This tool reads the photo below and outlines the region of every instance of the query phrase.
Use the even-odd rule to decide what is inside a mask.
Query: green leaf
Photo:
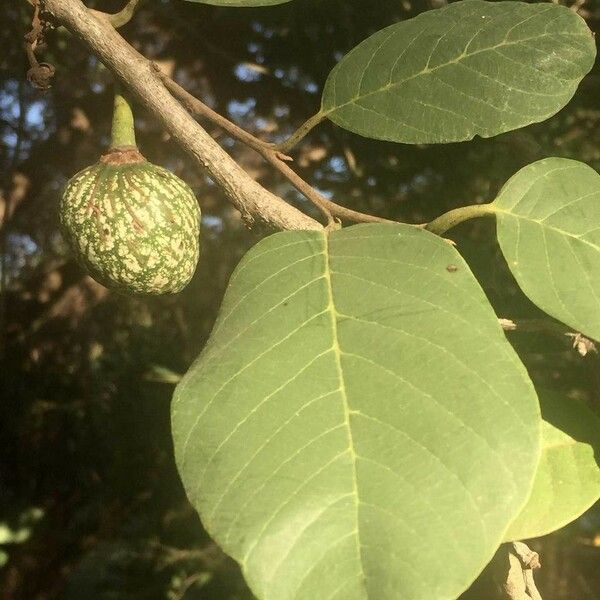
[[[534,483],[532,494],[526,506],[510,528],[506,537],[507,541],[524,539],[544,535],[560,528],[577,518],[600,498],[600,419],[582,403],[545,390],[540,395],[542,414],[544,420],[542,428],[542,455]]]
[[[367,137],[407,143],[435,143],[468,140],[477,135],[489,137],[547,119],[561,109],[572,97],[579,82],[593,65],[596,51],[593,36],[583,20],[571,10],[555,4],[464,0],[399,23],[377,32],[354,49],[333,69],[325,85],[320,116],[327,117],[342,127]]]
[[[454,598],[468,586],[492,556],[508,527],[528,498],[539,456],[539,408],[535,392],[521,363],[506,340],[485,295],[457,251],[437,236],[410,226],[360,225],[333,232],[289,232],[273,235],[256,245],[245,257],[233,275],[208,346],[177,387],[171,412],[176,460],[187,493],[212,537],[240,563],[252,591],[263,600],[386,600],[390,599],[439,600]]]
[[[525,294],[544,311],[578,331],[600,341],[600,177],[591,167],[576,161],[559,158],[548,158],[526,166],[509,180],[491,206],[497,217],[498,240],[509,267]]]
[[[256,7],[277,5],[286,3],[292,0],[188,0],[186,1],[212,5],[230,7]]]

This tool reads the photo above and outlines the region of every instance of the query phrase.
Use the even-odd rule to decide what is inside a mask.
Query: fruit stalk
[[[132,110],[128,100],[123,90],[120,85],[116,84],[114,102],[114,108],[111,137],[111,149],[127,147],[137,147],[135,135],[134,118]]]

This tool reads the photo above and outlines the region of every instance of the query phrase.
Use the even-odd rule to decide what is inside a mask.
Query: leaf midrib
[[[330,316],[332,335],[332,344],[340,385],[339,387],[344,411],[344,424],[346,428],[350,454],[352,462],[352,470],[355,528],[355,534],[357,558],[360,568],[361,583],[365,593],[365,597],[368,597],[366,586],[366,576],[364,572],[360,540],[358,487],[357,458],[350,419],[350,409],[343,370],[338,332],[338,314],[335,307],[332,280],[332,271],[330,263],[329,232],[322,232],[324,243],[324,275],[328,298],[328,312]]]

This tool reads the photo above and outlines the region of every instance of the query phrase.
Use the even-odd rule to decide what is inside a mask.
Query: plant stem
[[[320,209],[325,214],[330,213],[332,216],[357,222],[386,223],[395,223],[397,222],[372,215],[362,213],[339,205],[331,201],[318,192],[307,182],[303,179],[287,164],[281,160],[276,151],[272,151],[267,153],[261,153],[266,160],[274,167],[302,194]]]
[[[276,146],[277,149],[282,152],[287,152],[292,148],[300,141],[316,126],[325,118],[323,113],[320,111],[314,115],[302,124],[288,139]]]
[[[483,204],[481,205],[474,205],[457,208],[443,214],[426,225],[425,229],[438,235],[444,234],[445,232],[466,220],[491,215],[495,212],[491,204]]]
[[[160,71],[157,65],[153,64],[154,69],[161,79],[166,88],[179,100],[189,112],[197,116],[208,118],[214,123],[221,127],[233,137],[246,144],[257,152],[289,181],[293,186],[316,206],[325,216],[330,226],[334,217],[342,218],[357,222],[374,222],[397,223],[390,220],[352,210],[338,205],[324,197],[294,171],[286,162],[292,160],[276,147],[257,138],[213,110],[188,92],[169,77]]]
[[[134,119],[133,113],[129,103],[118,84],[115,87],[114,108],[111,138],[111,148],[132,147],[136,147]]]
[[[178,84],[162,71],[156,63],[152,63],[153,69],[160,78],[164,85],[169,91],[175,97],[184,105],[186,109],[198,116],[205,117],[226,131],[233,137],[244,143],[258,152],[265,148],[273,149],[275,147],[271,144],[263,141],[243,129],[231,121],[221,115],[195,97]]]

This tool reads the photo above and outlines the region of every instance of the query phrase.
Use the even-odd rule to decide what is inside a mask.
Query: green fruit
[[[200,211],[195,196],[187,184],[170,172],[145,160],[135,147],[121,147],[110,151],[96,164],[79,172],[68,182],[60,203],[60,219],[66,239],[82,264],[94,279],[108,287],[125,293],[142,294],[164,294],[175,293],[183,289],[193,276],[199,257]]]

